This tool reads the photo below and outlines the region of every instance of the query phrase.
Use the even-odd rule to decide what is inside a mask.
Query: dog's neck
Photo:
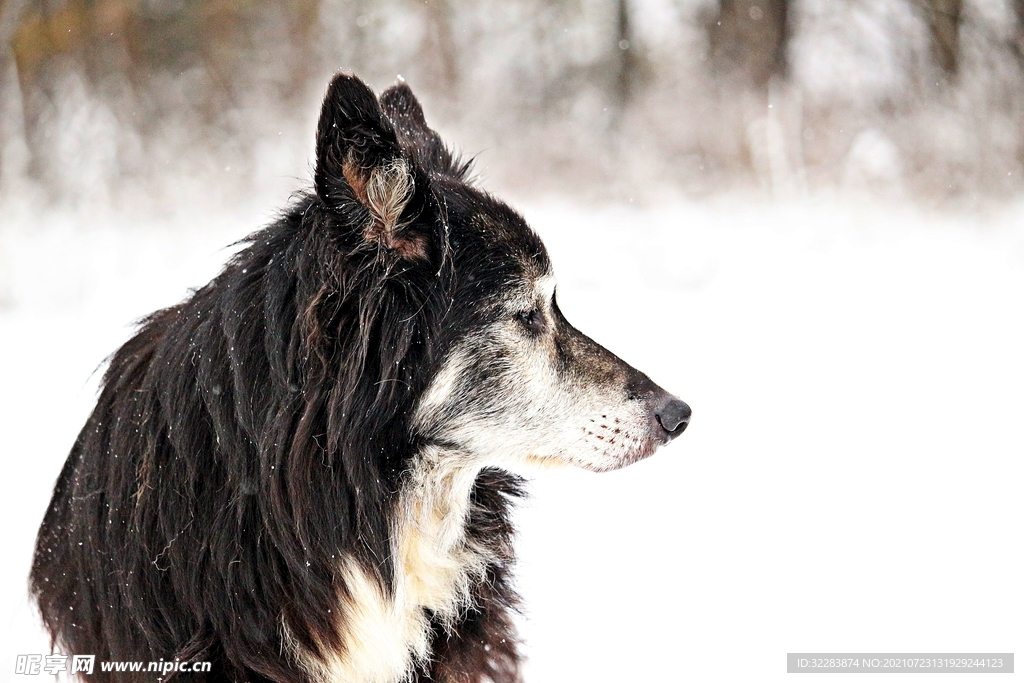
[[[496,560],[489,551],[466,534],[471,507],[471,496],[480,466],[463,453],[429,445],[421,451],[401,489],[396,511],[393,546],[395,563],[394,582],[390,596],[354,561],[345,562],[342,569],[348,592],[343,609],[343,630],[347,651],[329,666],[329,675],[335,680],[356,680],[382,683],[401,680],[411,667],[428,660],[433,619],[448,631],[470,602],[472,588],[484,578],[488,564]]]
[[[431,446],[423,450],[402,490],[396,524],[396,582],[408,592],[406,597],[413,604],[429,610],[444,623],[455,619],[469,600],[472,583],[483,579],[487,563],[493,558],[467,536],[466,529],[471,509],[471,494],[481,467],[473,458],[457,451]]]

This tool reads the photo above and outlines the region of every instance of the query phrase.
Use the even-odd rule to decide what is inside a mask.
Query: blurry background
[[[131,333],[131,320],[174,302],[215,274],[236,240],[271,220],[293,192],[309,186],[318,105],[329,78],[338,68],[356,72],[379,91],[402,75],[419,95],[431,124],[475,162],[481,184],[520,208],[549,244],[559,276],[559,301],[573,323],[692,404],[696,418],[684,437],[650,461],[614,474],[544,473],[519,517],[529,681],[768,680],[785,677],[785,652],[1003,652],[1024,650],[1023,535],[1024,374],[1024,0],[287,0],[279,3],[212,0],[0,0],[0,458],[0,537],[4,674],[13,671],[13,655],[49,652],[24,591],[34,535],[61,464],[95,397],[97,365]]]
[[[288,0],[278,3],[201,0],[5,0],[0,6],[0,170],[5,191],[27,179],[61,202],[120,199],[127,193],[166,191],[169,175],[185,175],[224,185],[223,166],[247,186],[304,166],[315,109],[329,75],[343,67],[382,89],[402,74],[423,97],[433,120],[471,153],[481,152],[493,182],[530,191],[616,199],[626,196],[664,197],[666,192],[692,197],[752,186],[778,195],[850,187],[937,204],[974,205],[983,197],[1008,198],[1021,189],[1024,154],[1024,0],[434,0]]]

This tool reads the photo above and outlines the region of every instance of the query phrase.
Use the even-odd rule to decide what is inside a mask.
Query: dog
[[[517,470],[531,463],[614,471],[648,456],[687,428],[691,408],[567,323],[556,302],[554,277],[545,247],[519,214],[469,181],[470,165],[451,152],[425,121],[423,110],[404,80],[378,96],[357,77],[341,73],[329,84],[317,127],[314,190],[298,196],[276,222],[252,235],[216,278],[177,305],[151,314],[108,362],[97,404],[64,464],[38,536],[29,586],[56,646],[69,653],[94,654],[99,661],[207,662],[208,671],[193,674],[185,665],[162,679],[349,683],[520,681],[520,653],[512,619],[519,601],[509,579],[513,556],[511,507],[524,491]],[[156,673],[94,672],[106,680],[155,680]]]

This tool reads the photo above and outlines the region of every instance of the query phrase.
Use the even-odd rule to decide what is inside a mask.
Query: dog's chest
[[[439,472],[430,472],[431,476],[421,477],[401,499],[395,531],[396,576],[393,594],[389,596],[354,562],[345,563],[342,570],[350,593],[342,610],[346,650],[330,667],[332,680],[384,683],[402,680],[414,664],[425,662],[428,658],[432,631],[431,618],[447,625],[454,623],[469,602],[472,587],[483,578],[490,556],[467,536],[466,527],[469,511],[469,495],[473,479],[472,474],[438,477]]]

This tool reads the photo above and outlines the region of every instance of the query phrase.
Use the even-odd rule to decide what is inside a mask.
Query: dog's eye
[[[528,311],[522,312],[517,315],[518,319],[523,326],[532,333],[539,334],[544,330],[544,318],[542,313],[539,309],[535,308]]]

